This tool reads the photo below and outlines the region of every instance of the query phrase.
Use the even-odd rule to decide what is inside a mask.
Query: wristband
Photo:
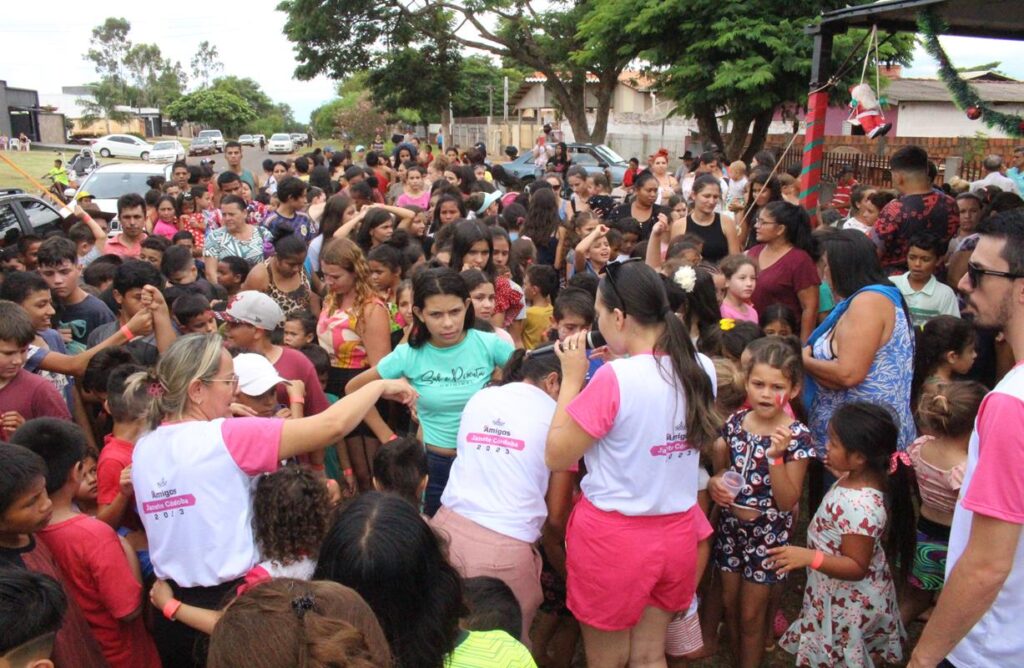
[[[387,440],[386,442],[391,442],[399,439],[398,435],[393,433]]]
[[[119,330],[128,342],[136,338],[135,336],[128,327],[127,324],[121,326]]]
[[[353,469],[351,468],[347,468],[343,470],[343,476],[353,476]]]
[[[770,465],[772,466],[783,465],[785,462],[784,457],[780,456],[771,460]]]
[[[820,550],[816,550],[813,560],[810,564],[810,568],[813,570],[818,570],[822,566],[825,557],[824,553]]]
[[[303,404],[304,406],[305,401],[304,397],[289,397],[289,398],[290,403],[294,403]]]
[[[162,610],[162,613],[167,620],[174,621],[174,618],[182,604],[180,600],[172,598],[165,605]]]
[[[325,465],[323,464],[317,464],[311,463],[308,465],[311,470],[321,472],[325,470]]]

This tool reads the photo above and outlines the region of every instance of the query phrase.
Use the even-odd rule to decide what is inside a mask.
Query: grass
[[[66,164],[76,155],[78,151],[56,151],[47,149],[45,150],[32,150],[28,152],[19,152],[3,151],[0,155],[10,160],[36,180],[48,187],[50,184],[49,180],[40,178],[52,168],[54,159],[63,159]],[[40,189],[1,158],[0,157],[0,188],[19,188],[27,192],[34,193]],[[98,158],[102,164],[112,164],[134,160],[123,158]]]

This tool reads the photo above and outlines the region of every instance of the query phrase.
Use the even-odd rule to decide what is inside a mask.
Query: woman
[[[711,536],[711,528],[696,502],[700,451],[713,443],[721,424],[714,407],[714,367],[708,358],[697,354],[684,325],[671,309],[661,277],[645,264],[635,261],[610,264],[599,284],[596,305],[598,325],[610,351],[621,358],[604,364],[583,388],[589,363],[585,347],[585,333],[572,336],[554,348],[562,361],[563,376],[557,407],[547,439],[546,461],[551,471],[566,471],[584,457],[587,473],[581,483],[583,496],[573,510],[567,530],[567,604],[582,626],[588,666],[664,665],[666,629],[674,614],[688,608],[707,560],[707,545],[698,552],[698,543]]]
[[[314,579],[333,581],[351,588],[360,594],[374,611],[388,641],[396,665],[411,668],[443,668],[447,666],[534,666],[527,649],[503,631],[467,632],[459,629],[459,617],[468,613],[463,604],[461,578],[447,560],[441,541],[409,502],[395,495],[370,492],[359,497],[338,514],[322,544]]]
[[[561,384],[560,360],[552,353],[533,355],[517,349],[503,370],[501,384],[480,391],[467,403],[461,419],[456,456],[440,509],[430,523],[448,538],[449,559],[463,577],[490,576],[503,580],[512,590],[520,604],[523,617],[521,639],[526,642],[534,615],[543,599],[540,582],[541,560],[533,546],[540,538],[546,519],[565,529],[575,474],[571,472],[550,473],[544,462],[545,442]],[[492,430],[497,421],[503,422],[501,435]]]
[[[261,668],[316,668],[339,665],[349,668],[389,668],[393,665],[386,638],[371,608],[356,591],[333,582],[310,582],[288,578],[276,578],[251,589],[228,606],[211,635],[208,662],[209,668],[232,668],[242,665],[253,665],[253,656],[258,656]]]
[[[517,318],[524,309],[522,290],[517,290],[506,276],[498,276],[494,261],[493,235],[490,229],[478,220],[457,222],[452,239],[451,268],[458,272],[475,269],[482,271],[494,285],[495,295],[495,310],[490,322],[496,328],[507,330],[515,342],[519,342],[525,320]]]
[[[573,215],[582,211],[590,211],[591,208],[588,202],[592,194],[588,180],[588,174],[583,166],[574,165],[567,170],[566,180],[570,188],[571,194],[569,202],[571,211]]]
[[[281,227],[275,235],[273,244],[275,255],[251,268],[241,290],[254,290],[265,293],[279,305],[285,314],[298,310],[310,311],[314,316],[320,314],[320,297],[312,289],[309,277],[304,267],[308,251],[303,240],[295,235],[289,230]]]
[[[437,512],[455,455],[461,412],[471,397],[490,382],[492,374],[506,363],[513,347],[493,334],[473,329],[475,317],[468,291],[460,275],[448,267],[420,271],[413,279],[413,325],[407,343],[401,344],[378,364],[349,382],[345,389],[352,392],[377,379],[405,377],[425,394],[418,415],[427,451],[429,478],[425,498],[424,512],[431,517]],[[380,440],[386,442],[393,435],[385,424],[381,431],[374,430]]]
[[[178,221],[179,214],[175,199],[171,196],[166,194],[159,197],[156,204],[156,220],[149,233],[164,237],[170,241],[179,230]]]
[[[460,198],[446,194],[438,198],[433,210],[432,223],[430,230],[431,234],[435,234],[443,227],[458,219],[467,217],[467,212],[464,201]]]
[[[711,263],[715,264],[728,255],[739,253],[741,249],[734,221],[731,216],[716,212],[722,197],[721,181],[712,174],[703,174],[694,181],[691,193],[693,201],[693,207],[686,220],[685,228],[678,233],[691,233],[702,239],[704,243],[702,254],[704,259]]]
[[[207,232],[202,256],[213,259],[205,263],[207,280],[216,283],[216,267],[220,259],[229,256],[242,257],[253,267],[264,258],[264,244],[271,240],[271,233],[267,228],[251,225],[246,222],[246,207],[243,199],[234,195],[226,195],[221,198],[221,208],[223,227]]]
[[[559,142],[556,146],[555,154],[551,161],[551,169],[559,178],[563,184],[566,180],[567,173],[572,165],[572,161],[568,154],[567,145],[563,142]]]
[[[387,210],[375,207],[369,209],[363,217],[356,235],[356,241],[365,255],[373,248],[385,243],[391,239],[394,231],[394,220],[392,216]]]
[[[277,184],[289,176],[289,164],[284,161],[278,161],[273,164],[271,175],[266,185],[267,193],[272,196],[276,195],[277,189]]]
[[[562,265],[561,259],[558,255],[560,220],[558,210],[558,198],[554,189],[547,187],[540,187],[533,191],[528,207],[526,219],[519,236],[530,238],[537,250],[537,263],[554,266],[558,270]]]
[[[671,212],[668,208],[656,204],[659,186],[656,177],[649,170],[637,174],[634,183],[635,196],[632,202],[619,205],[609,214],[609,220],[613,221],[625,218],[634,218],[641,226],[643,240],[649,239],[653,225],[663,217],[668,224]]]
[[[307,253],[307,268],[311,275],[319,274],[320,270],[320,253],[325,242],[331,240],[340,228],[344,228],[340,236],[347,236],[365,213],[361,212],[357,213],[356,208],[350,197],[339,193],[329,198],[326,203],[320,219],[320,233],[310,242]]]
[[[346,395],[346,384],[365,370],[376,365],[391,352],[390,317],[387,305],[376,295],[365,258],[356,244],[347,239],[332,239],[325,247],[321,256],[321,263],[327,294],[316,328],[317,340],[329,355],[331,362],[327,380],[327,392],[340,396]],[[348,457],[338,456],[343,461],[350,461],[360,490],[372,489],[372,461],[379,443],[371,430],[376,420],[376,429],[384,427],[378,414],[367,415],[367,425],[358,427],[345,441]]]
[[[414,164],[406,165],[406,172],[403,189],[397,198],[396,205],[400,207],[416,206],[424,210],[429,209],[430,193],[425,187],[425,181],[424,168]]]
[[[384,395],[411,405],[416,395],[403,380],[371,384],[315,416],[299,419],[229,418],[238,383],[231,358],[218,335],[191,334],[178,339],[161,357],[155,369],[134,374],[127,381],[125,395],[153,429],[139,439],[134,449],[131,475],[149,545],[150,557],[157,577],[168,581],[180,602],[217,609],[225,595],[237,588],[245,574],[260,561],[253,534],[251,496],[254,477],[277,469],[281,460],[318,450],[340,439],[357,425],[365,411]],[[154,634],[164,667],[203,665],[195,650],[196,632],[154,614]]]
[[[813,245],[809,219],[802,208],[782,201],[769,203],[760,212],[755,227],[757,244],[747,254],[756,261],[758,268],[757,281],[752,299],[755,308],[760,314],[774,304],[783,304],[799,316],[801,341],[806,341],[815,327],[819,303],[819,286],[821,281],[815,263],[810,254]]]
[[[754,202],[746,212],[740,211],[738,215],[738,236],[747,251],[757,244],[755,226],[758,219],[760,210],[770,203],[781,200],[781,186],[776,178],[769,176],[769,172],[758,170],[752,174],[749,180],[745,202]]]
[[[674,176],[668,173],[668,151],[664,148],[660,148],[655,154],[651,156],[651,170],[658,182],[658,193],[655,203],[659,205],[666,204],[669,198],[681,191],[680,185]]]
[[[828,439],[827,428],[831,417],[841,405],[855,401],[867,401],[887,407],[900,427],[899,450],[905,450],[917,435],[910,404],[913,369],[914,337],[906,305],[898,289],[891,283],[880,265],[874,245],[864,234],[854,230],[843,230],[823,237],[823,277],[839,302],[825,321],[814,330],[803,351],[806,374],[805,404],[809,407],[809,425],[817,452],[823,457]]]
[[[388,204],[395,203],[397,199],[405,190],[405,182],[408,171],[408,165],[404,162],[399,162],[396,167],[396,179],[389,187],[385,200]]]
[[[956,199],[959,215],[959,226],[957,234],[950,240],[946,260],[947,272],[946,283],[956,290],[957,285],[967,270],[967,266],[970,256],[977,244],[979,236],[975,230],[982,219],[983,207],[981,198],[977,194],[968,192],[958,195]]]

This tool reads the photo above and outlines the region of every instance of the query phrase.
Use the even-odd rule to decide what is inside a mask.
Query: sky
[[[334,85],[326,76],[303,82],[294,78],[295,61],[292,45],[283,34],[284,14],[275,10],[278,0],[247,0],[243,3],[202,0],[177,0],[172,3],[126,3],[121,0],[49,0],[46,12],[7,12],[0,29],[0,80],[6,80],[9,86],[39,90],[40,94],[59,93],[62,86],[81,85],[95,79],[93,67],[81,57],[88,50],[91,30],[110,16],[127,18],[132,25],[130,36],[133,42],[157,43],[166,58],[180,61],[186,70],[199,43],[205,39],[216,45],[226,74],[254,78],[274,101],[290,104],[299,122],[305,122],[312,110],[334,97]],[[941,39],[947,52],[956,66],[974,65],[1002,60],[1001,70],[1024,81],[1024,41],[987,40],[949,37]],[[936,65],[919,46],[912,65],[904,71],[904,76],[928,77],[936,74]]]

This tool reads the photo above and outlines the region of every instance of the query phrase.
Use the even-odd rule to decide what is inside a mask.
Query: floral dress
[[[214,229],[207,234],[203,253],[204,257],[211,257],[218,261],[228,256],[238,256],[246,260],[250,266],[254,266],[264,259],[264,243],[271,238],[271,234],[266,228],[249,226],[252,231],[250,239],[245,241],[240,240],[230,234],[227,228]]]
[[[829,490],[808,527],[808,549],[819,550],[828,555],[841,555],[842,535],[867,535],[875,541],[867,575],[859,581],[839,580],[809,569],[801,614],[779,641],[781,648],[795,655],[797,666],[843,666],[849,668],[873,666],[872,654],[888,664],[902,661],[902,644],[906,635],[900,616],[895,587],[881,543],[888,519],[883,494],[872,488],[854,489],[840,486],[841,481]]]

